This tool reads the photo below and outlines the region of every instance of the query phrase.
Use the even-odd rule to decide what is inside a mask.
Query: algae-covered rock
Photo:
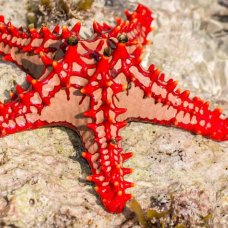
[[[94,0],[37,0],[33,1],[28,1],[27,4],[27,20],[28,24],[34,24],[37,28],[37,26],[41,26],[44,22],[46,24],[53,23],[59,23],[60,20],[68,21],[68,20],[76,17],[78,11],[84,11],[89,10],[92,6]]]

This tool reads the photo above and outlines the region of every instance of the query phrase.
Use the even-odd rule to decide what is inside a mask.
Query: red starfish
[[[197,97],[189,98],[189,91],[176,90],[177,82],[171,79],[165,81],[164,75],[152,65],[145,71],[140,64],[141,60],[142,46],[147,44],[147,35],[151,30],[150,25],[153,19],[150,10],[140,4],[134,13],[126,11],[127,21],[123,21],[119,18],[116,19],[117,24],[114,28],[106,24],[93,23],[94,34],[88,41],[79,37],[80,23],[76,24],[71,31],[65,25],[60,32],[58,24],[52,32],[45,26],[38,31],[32,27],[26,33],[22,29],[18,29],[9,23],[5,24],[4,18],[0,16],[0,52],[4,59],[15,63],[28,74],[27,80],[30,84],[29,88],[24,89],[17,84],[16,88],[17,94],[11,93],[11,100],[0,105],[0,127],[1,137],[18,132],[48,126],[62,125],[75,130],[80,136],[86,150],[82,155],[90,163],[92,174],[86,179],[95,183],[95,189],[99,195],[106,209],[110,212],[118,213],[122,211],[126,202],[131,198],[131,194],[125,193],[126,189],[134,185],[124,180],[124,176],[131,173],[132,169],[123,167],[123,162],[132,156],[131,152],[122,153],[120,131],[130,121],[150,122],[170,126],[175,126],[219,141],[228,140],[228,119],[220,118],[221,110],[217,108],[212,111],[208,109],[208,103]]]

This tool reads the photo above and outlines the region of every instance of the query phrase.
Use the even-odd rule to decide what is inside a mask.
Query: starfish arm
[[[172,79],[165,81],[165,75],[162,73],[152,65],[146,70],[140,65],[141,59],[141,45],[139,44],[133,45],[127,41],[128,42],[119,42],[112,54],[112,59],[110,65],[115,81],[120,81],[128,83],[128,88],[127,92],[118,94],[115,98],[115,100],[117,107],[126,108],[127,112],[118,117],[118,120],[129,121],[142,121],[162,124],[168,126],[172,125],[219,141],[228,140],[228,119],[223,119],[220,117],[221,113],[221,109],[209,110],[209,103],[197,97],[191,98],[189,97],[190,91],[185,91],[181,92],[178,88],[176,90],[177,82]]]
[[[109,212],[118,213],[122,211],[127,201],[131,198],[131,194],[126,193],[126,189],[132,187],[134,184],[124,180],[124,175],[132,173],[132,169],[123,167],[123,162],[128,158],[132,156],[132,153],[122,153],[122,149],[120,145],[122,139],[119,135],[119,130],[125,126],[126,122],[116,120],[117,116],[126,111],[125,109],[117,108],[113,100],[114,95],[121,92],[126,89],[125,85],[117,83],[111,78],[109,67],[109,57],[105,56],[102,56],[93,75],[91,76],[87,85],[82,88],[81,93],[82,93],[90,97],[90,108],[83,114],[87,118],[92,118],[92,122],[87,124],[87,127],[92,131],[94,136],[93,139],[96,147],[90,148],[85,147],[88,151],[83,153],[83,157],[89,162],[93,174],[86,179],[95,183],[95,190],[99,195],[104,206]]]
[[[59,47],[60,43],[57,38],[57,35],[53,34],[49,31],[47,27],[43,27],[39,32],[33,28],[28,29],[28,32],[24,32],[22,28],[17,28],[10,23],[12,22],[5,23],[3,17],[1,17],[0,22],[0,53],[3,57],[1,58],[5,61],[9,61],[14,63],[20,67],[21,69],[30,74],[34,77],[39,77],[47,69],[43,65],[39,58],[39,52],[42,51],[46,53],[51,57],[53,57],[55,52]]]
[[[135,11],[130,13],[127,9],[125,12],[127,19],[128,20],[124,21],[117,17],[116,20],[117,26],[114,28],[109,32],[109,36],[110,38],[117,37],[123,34],[127,35],[129,42],[134,43],[140,43],[141,45],[145,45],[149,43],[147,39],[148,34],[152,31],[151,22],[152,24],[153,19],[151,10],[143,5],[139,4]]]
[[[16,87],[19,96],[16,95],[9,101],[3,104],[2,102],[0,105],[0,137],[2,137],[27,130],[35,129],[49,125],[49,123],[41,119],[39,113],[42,109],[44,105],[42,102],[38,93],[33,91],[24,91],[24,89],[19,86]]]
[[[93,136],[93,132],[89,130],[86,126],[91,120],[83,116],[82,113],[89,109],[89,99],[83,97],[79,90],[76,87],[78,86],[74,80],[68,89],[61,86],[58,74],[54,73],[50,73],[44,80],[36,80],[28,75],[27,78],[28,82],[32,85],[28,90],[24,90],[21,86],[16,86],[17,93],[12,100],[5,103],[0,103],[0,137],[4,137],[8,135],[24,131],[36,129],[49,126],[64,126],[70,128],[79,134],[85,147],[92,150],[94,145]]]
[[[161,73],[158,69],[155,69],[153,65],[147,71],[138,65],[133,65],[129,71],[130,79],[134,78],[131,88],[128,93],[122,94],[119,98],[119,105],[129,110],[121,117],[125,120],[132,121],[142,121],[156,123],[168,126],[174,126],[220,141],[228,140],[228,118],[225,119],[221,118],[221,110],[217,108],[213,110],[209,110],[209,103],[197,97],[191,98],[189,97],[190,93],[189,91],[181,91],[180,89],[176,89],[177,82],[172,79],[165,81],[165,75]]]
[[[3,105],[1,104],[0,125],[0,137],[4,137],[8,135],[24,131],[37,129],[42,127],[49,126],[49,123],[45,121],[40,120],[38,117],[37,113],[33,113],[34,109],[36,108],[32,108],[32,110],[28,112],[24,113],[23,112],[23,107],[25,111],[26,110],[24,105],[18,102],[11,102]]]

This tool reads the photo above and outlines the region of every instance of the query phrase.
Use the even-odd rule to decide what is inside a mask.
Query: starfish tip
[[[123,191],[119,190],[121,191],[118,191],[117,195],[118,193],[118,196],[122,196],[123,195]]]
[[[92,181],[92,176],[87,176],[86,179],[88,181]]]
[[[53,68],[56,68],[58,66],[58,62],[57,61],[53,61],[52,64]]]

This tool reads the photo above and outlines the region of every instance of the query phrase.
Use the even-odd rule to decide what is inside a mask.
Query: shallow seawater
[[[214,0],[202,1],[204,0],[152,0],[148,0],[136,1],[133,0],[129,1],[117,1],[112,12],[113,8],[104,9],[104,12],[113,15],[123,15],[122,8],[134,9],[138,3],[144,4],[153,10],[155,20],[152,25],[155,30],[150,36],[150,39],[154,44],[147,46],[144,56],[143,66],[146,68],[153,63],[167,74],[167,78],[173,78],[179,80],[180,87],[191,90],[193,96],[198,95],[206,99],[212,99],[222,105],[227,105],[228,101],[228,33],[227,31],[228,25],[227,21],[222,20],[221,15],[228,15],[228,9]],[[104,18],[97,15],[98,21],[104,21]],[[110,16],[106,19],[110,22]]]

